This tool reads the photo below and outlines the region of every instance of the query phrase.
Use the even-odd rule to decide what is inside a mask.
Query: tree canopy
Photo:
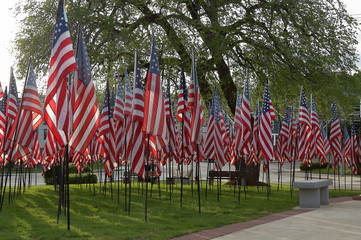
[[[262,96],[267,76],[270,80],[270,90],[273,103],[277,109],[284,109],[294,99],[297,106],[301,84],[308,95],[312,92],[320,112],[327,112],[332,101],[336,101],[344,108],[359,101],[360,79],[359,75],[351,76],[356,69],[355,63],[357,59],[355,47],[357,43],[356,37],[357,21],[348,14],[340,0],[279,0],[275,1],[263,0],[173,0],[169,1],[109,0],[68,0],[66,6],[74,44],[78,23],[82,26],[95,79],[102,81],[105,77],[114,78],[119,71],[122,75],[125,66],[132,72],[134,49],[138,50],[140,61],[145,74],[148,65],[150,50],[150,38],[152,29],[156,37],[163,79],[170,74],[174,86],[178,85],[180,65],[184,64],[186,70],[190,76],[192,47],[196,51],[199,82],[202,96],[206,102],[211,99],[213,84],[222,90],[224,100],[233,114],[236,101],[236,89],[242,87],[246,70],[249,66],[251,73],[251,97],[253,103]],[[15,40],[15,48],[20,74],[24,75],[28,58],[32,57],[36,69],[40,75],[47,75],[57,4],[54,0],[33,0],[31,1],[19,1],[16,12],[25,16],[21,24],[21,28]]]

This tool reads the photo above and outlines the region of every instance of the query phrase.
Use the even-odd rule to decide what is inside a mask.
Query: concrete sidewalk
[[[306,209],[296,208],[293,210],[270,215],[262,218],[247,222],[234,224],[218,228],[208,230],[176,238],[177,240],[186,239],[223,239],[227,240],[244,239],[258,240],[269,239],[287,239],[298,240],[326,239],[330,240],[337,239],[361,239],[361,208],[361,201],[352,200],[352,197],[343,197],[330,200],[330,205],[322,206],[318,209]]]

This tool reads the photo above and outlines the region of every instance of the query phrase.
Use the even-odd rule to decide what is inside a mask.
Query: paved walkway
[[[326,239],[330,240],[337,239],[361,239],[361,207],[361,201],[354,200],[350,197],[344,197],[340,198],[330,199],[330,205],[321,207],[320,209],[306,209],[296,208],[293,210],[270,215],[252,221],[234,224],[191,234],[176,238],[178,240],[189,239],[199,240],[210,239],[225,240],[246,239],[255,240],[272,239],[313,240]]]

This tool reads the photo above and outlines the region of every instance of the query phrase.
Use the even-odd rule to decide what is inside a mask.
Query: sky
[[[1,0],[0,15],[1,30],[2,32],[0,35],[0,77],[1,75],[0,81],[3,87],[8,85],[10,74],[10,67],[15,64],[15,57],[11,53],[12,41],[14,40],[17,27],[17,23],[15,17],[11,8],[14,8],[17,1],[11,0]],[[346,5],[347,11],[361,22],[361,0],[342,0]],[[20,80],[18,79],[17,83],[18,87],[18,92],[22,88],[24,80]],[[357,48],[361,54],[361,32],[358,36],[359,44]],[[361,61],[359,61],[358,65],[361,69]]]

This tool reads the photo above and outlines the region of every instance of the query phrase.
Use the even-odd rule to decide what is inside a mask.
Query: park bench
[[[208,174],[208,176],[209,184],[212,185],[214,181],[214,179],[228,179],[231,181],[235,181],[240,182],[240,179],[244,178],[246,176],[239,171],[220,171],[210,170]]]
[[[329,193],[328,186],[332,185],[333,184],[332,180],[328,179],[314,179],[312,180],[298,181],[294,183],[294,187],[299,189],[299,199],[300,207],[309,208],[320,208],[320,205],[328,205],[329,203]]]
[[[181,178],[180,173],[179,171],[175,171],[174,173],[173,171],[173,175],[172,177],[168,177],[166,178],[167,184],[170,184],[174,185],[175,184],[175,180],[180,180]],[[192,170],[188,171],[183,171],[183,175],[182,180],[183,178],[183,184],[186,185],[190,184],[190,180],[192,175]]]

